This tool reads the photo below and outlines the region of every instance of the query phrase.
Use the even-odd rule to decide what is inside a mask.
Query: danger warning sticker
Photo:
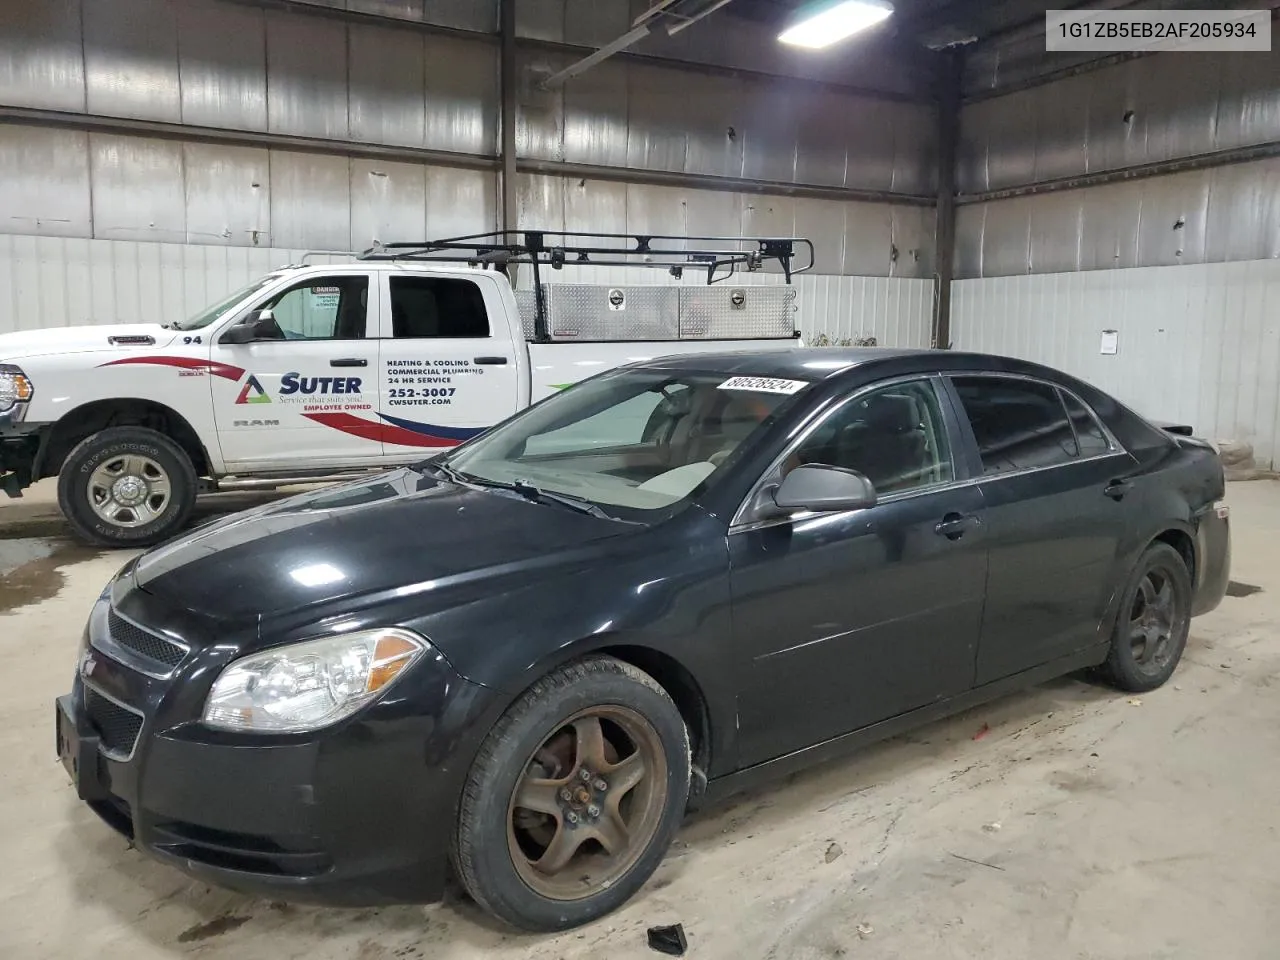
[[[719,385],[718,389],[761,392],[788,395],[795,394],[810,384],[806,382],[784,379],[740,376],[730,378]]]

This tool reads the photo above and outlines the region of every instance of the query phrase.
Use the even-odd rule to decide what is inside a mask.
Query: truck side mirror
[[[221,344],[243,344],[263,340],[275,340],[280,339],[278,326],[275,321],[273,312],[269,307],[249,313],[242,321],[226,331],[221,338]]]

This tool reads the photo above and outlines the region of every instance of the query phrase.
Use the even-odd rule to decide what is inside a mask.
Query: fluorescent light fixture
[[[801,12],[803,18],[779,35],[779,41],[786,44],[811,49],[820,49],[839,42],[888,18],[893,13],[893,5],[885,0],[836,0],[811,7]]]

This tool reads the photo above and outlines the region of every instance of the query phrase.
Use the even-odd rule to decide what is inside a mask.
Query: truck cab
[[[42,477],[59,476],[59,505],[79,537],[102,546],[144,546],[163,540],[184,525],[198,492],[335,479],[418,460],[464,442],[560,388],[616,366],[659,356],[735,347],[795,346],[793,286],[686,285],[626,287],[543,283],[538,267],[591,256],[566,233],[555,247],[539,232],[401,245],[367,252],[348,263],[288,266],[267,274],[189,318],[153,325],[83,326],[0,335],[0,486],[13,497]],[[739,264],[757,267],[767,259],[759,251],[794,241],[734,239],[746,254],[728,248],[692,261],[687,247],[666,252],[647,237],[621,245],[622,257],[646,248],[644,264],[664,266],[678,278],[686,262],[731,276]],[[516,294],[507,271],[521,262],[533,267],[533,286]]]

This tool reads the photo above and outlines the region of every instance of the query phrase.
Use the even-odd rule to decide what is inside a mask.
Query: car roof
[[[941,358],[947,356],[948,352],[935,350],[873,347],[849,348],[816,347],[775,350],[746,350],[702,353],[655,358],[633,366],[721,373],[732,375],[807,380],[828,379],[857,367],[898,358],[936,354]]]

